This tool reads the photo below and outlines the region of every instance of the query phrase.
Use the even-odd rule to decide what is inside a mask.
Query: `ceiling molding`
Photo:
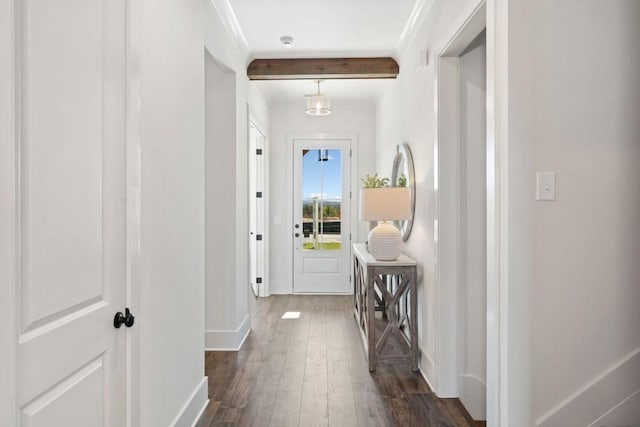
[[[415,4],[404,28],[396,44],[397,59],[400,61],[405,54],[409,45],[416,35],[422,23],[424,22],[434,3],[434,0],[418,0]]]
[[[305,79],[373,79],[396,78],[399,72],[399,66],[393,58],[387,57],[379,58],[288,58],[266,59],[254,59],[247,68],[247,75],[250,80],[282,80]]]
[[[235,14],[228,0],[209,0],[220,17],[227,31],[231,36],[235,45],[241,56],[242,56],[246,63],[250,57],[250,52],[247,40],[246,39]]]

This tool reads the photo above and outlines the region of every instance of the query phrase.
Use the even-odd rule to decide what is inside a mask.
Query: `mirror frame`
[[[396,188],[398,179],[404,171],[400,171],[400,167],[404,161],[406,165],[407,175],[407,186],[410,190],[410,201],[411,219],[400,221],[395,221],[394,224],[401,230],[403,241],[406,241],[409,237],[411,233],[415,212],[415,179],[414,164],[412,154],[408,144],[406,142],[401,144],[397,145],[397,152],[394,158],[391,179],[391,186]]]

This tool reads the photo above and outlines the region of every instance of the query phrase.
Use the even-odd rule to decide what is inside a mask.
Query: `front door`
[[[16,402],[19,425],[33,427],[56,426],[101,426],[120,427],[125,425],[125,327],[114,329],[114,314],[125,309],[126,266],[125,91],[126,4],[124,0],[58,0],[36,1],[17,1],[14,20],[15,60],[15,138],[16,194],[1,193],[0,206],[16,210],[16,303],[17,307]]]
[[[294,139],[294,204],[293,208],[294,280],[294,293],[349,293],[351,288],[349,279],[350,265],[350,207],[350,139]]]

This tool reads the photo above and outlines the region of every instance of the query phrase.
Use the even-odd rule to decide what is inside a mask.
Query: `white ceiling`
[[[395,56],[398,46],[406,35],[423,0],[213,0],[227,3],[222,7],[231,13],[230,19],[235,21],[236,38],[245,44],[251,58],[306,57],[358,57]],[[391,84],[390,79],[370,79],[366,80],[325,80],[320,87],[333,101],[375,101],[383,90]],[[304,106],[304,94],[315,93],[315,82],[308,80],[294,81],[252,81],[261,91],[269,103],[299,100]],[[285,35],[295,38],[291,49],[284,48],[279,39]]]
[[[324,56],[389,56],[393,53],[417,0],[228,0],[235,15],[253,57],[258,58],[269,58],[283,56],[313,56],[320,53]],[[289,49],[284,49],[279,39],[285,34],[294,38],[294,46]]]

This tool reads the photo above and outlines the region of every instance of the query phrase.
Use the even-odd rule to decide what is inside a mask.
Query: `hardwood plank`
[[[280,80],[303,79],[358,79],[381,78],[396,78],[399,72],[399,66],[393,58],[385,57],[381,58],[290,58],[268,59],[254,59],[247,68],[247,75],[250,80]]]
[[[244,426],[337,426],[341,427],[362,426],[397,426],[401,425],[478,427],[484,424],[471,421],[457,399],[437,399],[419,374],[411,371],[408,363],[379,362],[374,373],[368,372],[368,363],[354,317],[351,296],[317,296],[289,295],[257,299],[254,309],[251,333],[242,349],[237,352],[205,352],[205,370],[209,380],[210,403],[195,427],[203,427],[223,425]],[[280,319],[284,311],[301,311],[300,319]],[[388,343],[392,351],[398,344],[392,336]],[[376,328],[384,328],[384,323],[378,315]]]

